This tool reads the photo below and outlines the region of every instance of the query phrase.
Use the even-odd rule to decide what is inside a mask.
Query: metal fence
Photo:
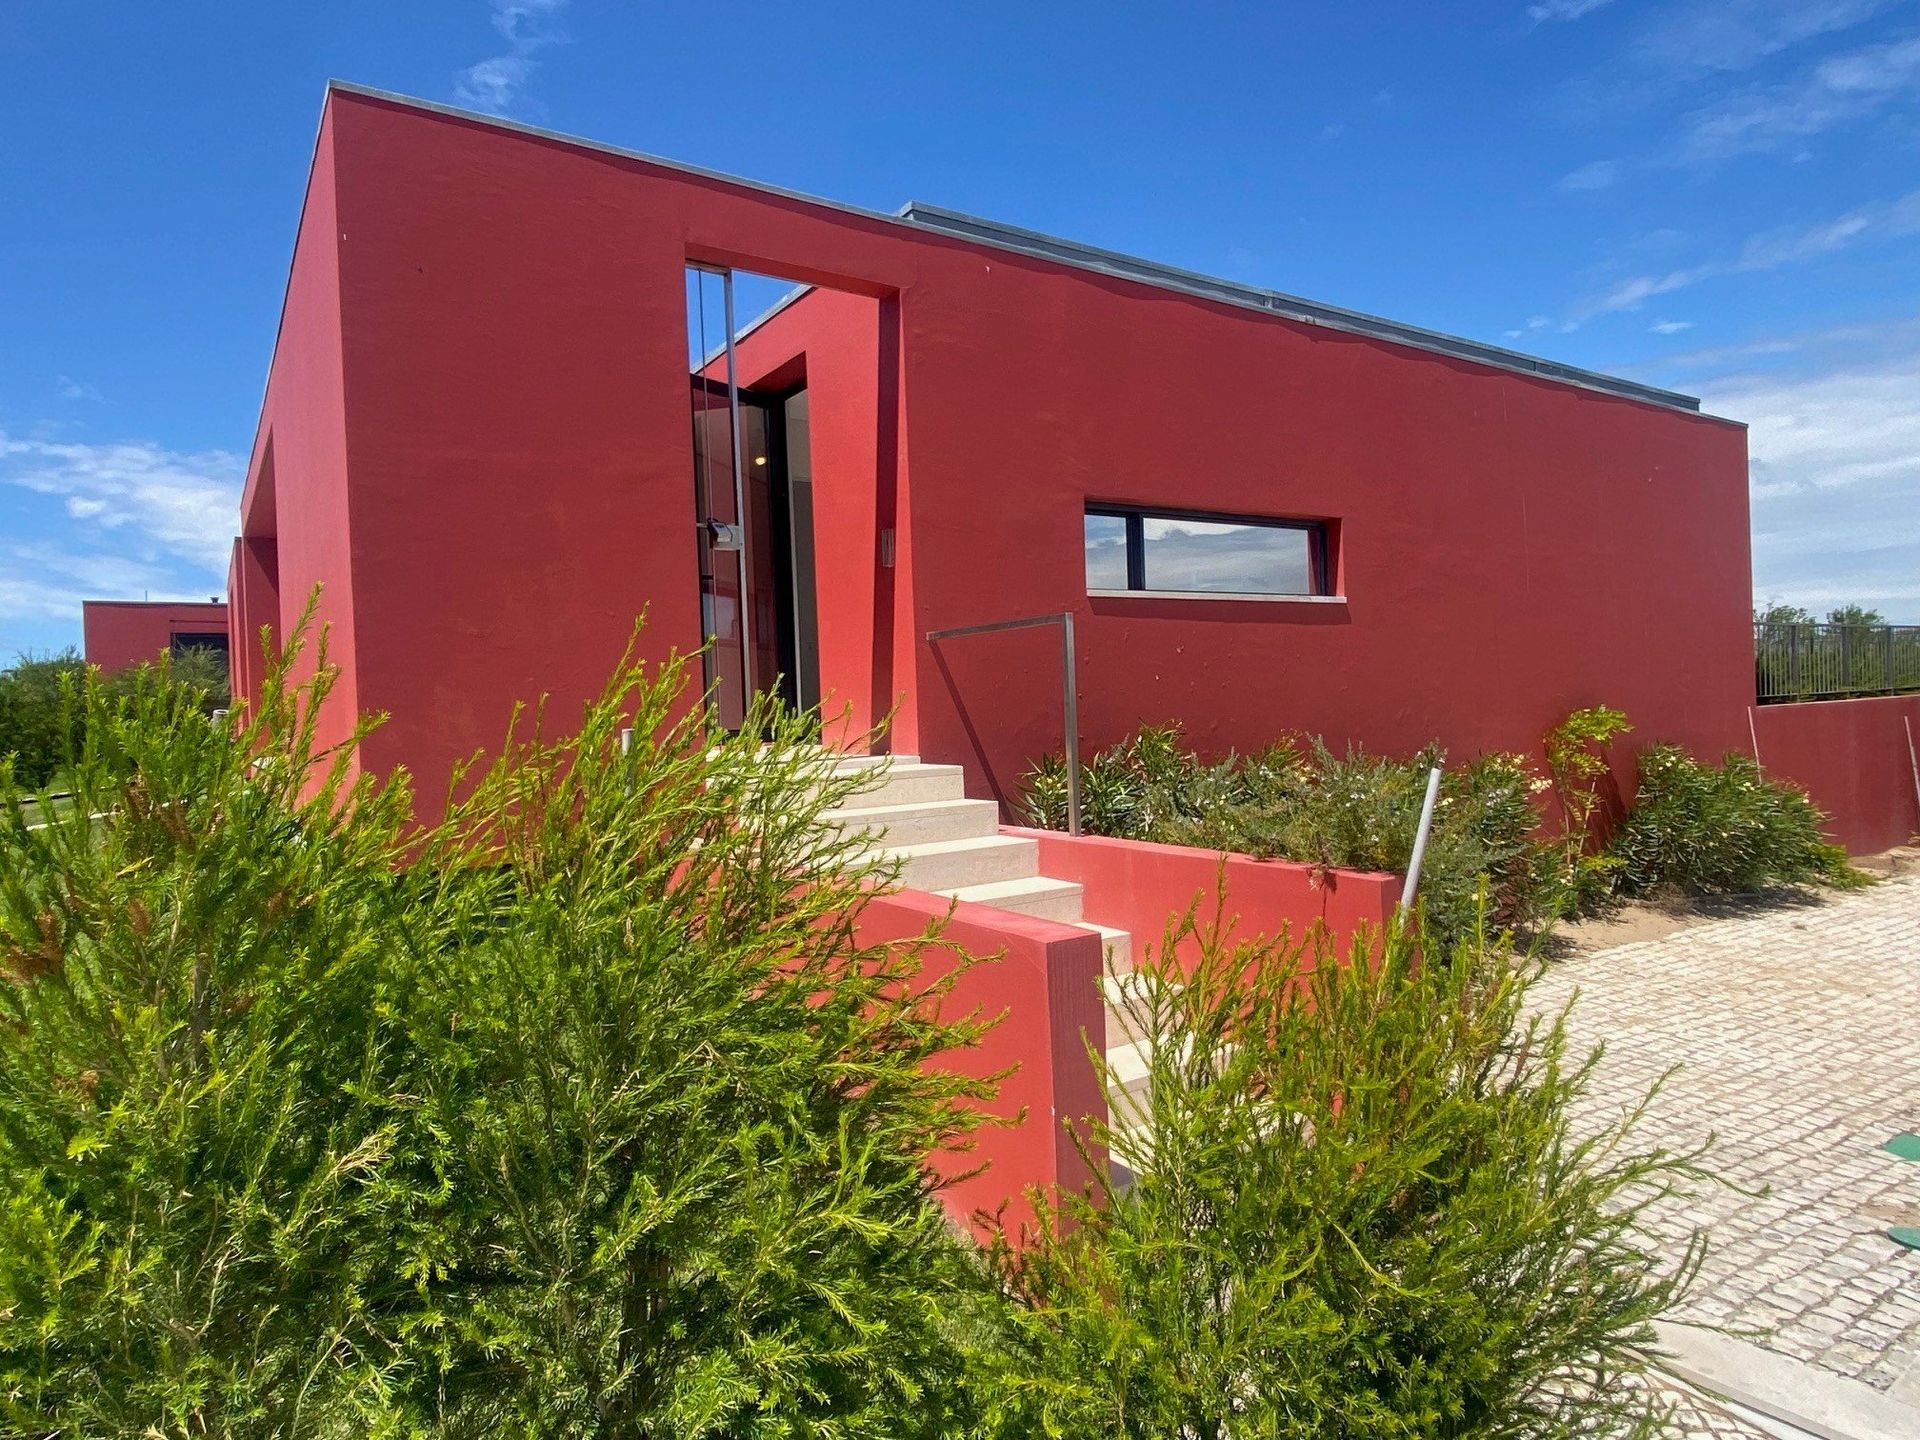
[[[1920,626],[1755,622],[1756,690],[1761,703],[1911,692],[1920,692]]]

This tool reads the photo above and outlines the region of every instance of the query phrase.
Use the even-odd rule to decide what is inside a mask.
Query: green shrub
[[[1824,818],[1803,790],[1789,783],[1766,780],[1752,758],[1734,751],[1717,767],[1702,763],[1677,746],[1661,745],[1644,750],[1639,759],[1639,792],[1606,853],[1616,862],[1620,891],[1637,895],[1670,888],[1689,894],[1752,892],[1778,886],[1813,882],[1852,888],[1867,878],[1848,864],[1845,850],[1822,839]]]
[[[410,1302],[387,1213],[400,1062],[388,971],[393,857],[407,802],[402,786],[380,794],[320,761],[308,717],[328,681],[296,694],[272,678],[248,728],[236,736],[200,715],[196,697],[154,669],[115,686],[93,671],[73,694],[79,739],[68,775],[77,803],[45,818],[0,774],[0,1408],[8,1433],[43,1435],[302,1434],[346,1392],[375,1396],[391,1364],[394,1312]]]
[[[819,751],[817,723],[761,702],[732,736],[687,697],[686,666],[624,667],[563,740],[525,731],[459,781],[447,816],[417,824],[406,783],[356,776],[352,745],[322,750],[312,725],[335,672],[291,684],[299,636],[234,728],[207,722],[200,694],[154,669],[116,687],[95,673],[79,681],[73,807],[43,822],[0,764],[0,1431],[46,1435],[932,1437],[1259,1435],[1645,1434],[1644,1402],[1602,1380],[1644,1365],[1645,1322],[1675,1297],[1690,1268],[1661,1269],[1637,1228],[1646,1198],[1692,1174],[1688,1159],[1626,1152],[1615,1129],[1577,1140],[1566,1123],[1592,1063],[1570,1060],[1558,1021],[1522,1021],[1527,971],[1474,935],[1457,948],[1392,934],[1345,965],[1272,942],[1228,948],[1209,932],[1192,985],[1145,985],[1132,1023],[1152,1041],[1149,1131],[1101,1132],[1142,1179],[1056,1200],[1069,1228],[983,1254],[951,1229],[930,1174],[936,1156],[964,1148],[991,1087],[932,1063],[979,1038],[984,1019],[940,1017],[970,959],[859,943],[854,924],[883,868],[819,816],[861,784]],[[1293,751],[1200,767],[1161,731],[1106,769],[1139,825],[1181,826],[1213,806],[1265,807],[1306,790],[1329,848],[1385,845],[1419,767]],[[1458,773],[1438,832],[1491,874],[1526,808],[1524,767],[1500,758]]]
[[[1064,1227],[995,1257],[1015,1307],[1005,1318],[992,1394],[1002,1434],[1092,1437],[1433,1437],[1660,1434],[1661,1403],[1621,1380],[1648,1368],[1653,1322],[1684,1292],[1705,1243],[1697,1233],[1677,1264],[1655,1260],[1645,1225],[1648,1203],[1699,1179],[1698,1156],[1632,1148],[1632,1115],[1580,1133],[1567,1121],[1598,1057],[1570,1054],[1563,1015],[1529,1018],[1526,995],[1536,967],[1476,938],[1451,949],[1396,933],[1359,942],[1346,958],[1271,941],[1230,946],[1190,920],[1168,933],[1161,955],[1192,933],[1200,958],[1182,985],[1146,966],[1132,989],[1131,1027],[1151,1045],[1149,1075],[1132,1106],[1094,1134],[1134,1177],[1063,1201]]]
[[[97,674],[84,680],[76,805],[39,829],[9,782],[0,794],[0,1430],[33,1435],[945,1435],[964,1428],[959,1351],[946,1331],[982,1291],[978,1265],[951,1233],[925,1166],[934,1151],[963,1143],[984,1087],[923,1063],[976,1037],[978,1025],[937,1021],[919,944],[879,951],[855,942],[852,922],[875,872],[817,819],[859,780],[831,773],[810,725],[762,706],[738,736],[714,733],[678,665],[622,673],[567,742],[523,740],[474,778],[446,822],[416,831],[405,786],[350,779],[350,747],[321,757],[310,724],[332,672],[294,689],[278,667],[239,733],[207,723],[186,692],[150,673],[120,703]]]
[[[1318,739],[1209,764],[1182,748],[1177,728],[1144,729],[1115,747],[1099,752],[1083,768],[1083,825],[1089,833],[1246,853],[1329,867],[1404,872],[1410,860],[1429,769],[1446,758],[1436,744],[1409,760],[1389,759],[1353,748],[1340,757]],[[1464,933],[1474,919],[1481,876],[1488,877],[1490,914],[1499,926],[1534,926],[1550,919],[1557,896],[1550,855],[1532,836],[1539,820],[1530,798],[1535,781],[1521,757],[1497,753],[1445,772],[1421,882],[1424,910],[1435,932],[1450,938]],[[1029,772],[1024,809],[1032,823],[1056,829],[1065,826],[1065,766],[1053,755]]]

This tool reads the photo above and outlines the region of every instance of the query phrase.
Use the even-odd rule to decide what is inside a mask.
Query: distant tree
[[[0,759],[11,758],[14,783],[29,789],[50,788],[84,746],[87,710],[79,698],[88,665],[72,648],[47,655],[21,654],[10,668],[0,671]],[[193,693],[193,707],[205,713],[231,705],[227,656],[215,650],[191,647],[174,656],[163,656],[102,677],[102,695],[122,708],[152,675],[162,687],[177,687]]]
[[[1854,604],[1847,604],[1828,611],[1827,620],[1830,624],[1853,626],[1879,626],[1886,623],[1884,616],[1877,610]]]
[[[1813,623],[1815,617],[1804,608],[1775,601],[1763,607],[1755,607],[1753,617],[1756,624],[1775,625],[1802,624]]]
[[[0,672],[0,758],[11,757],[15,782],[29,788],[43,788],[78,747],[83,725],[81,713],[73,700],[74,688],[85,672],[85,663],[77,652],[69,649],[48,655],[21,654],[10,668]]]

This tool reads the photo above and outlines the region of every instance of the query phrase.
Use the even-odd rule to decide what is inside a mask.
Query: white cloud
[[[1662,320],[1656,322],[1649,326],[1650,333],[1667,336],[1681,333],[1694,327],[1695,322],[1689,321]]]
[[[1575,306],[1569,322],[1575,325],[1603,314],[1638,310],[1649,300],[1714,278],[1758,272],[1818,258],[1863,242],[1880,242],[1920,234],[1920,190],[1888,202],[1865,206],[1834,219],[1810,225],[1771,230],[1749,237],[1731,256],[1657,274],[1642,274],[1614,282],[1610,287]]]
[[[508,43],[508,50],[461,70],[455,77],[455,98],[460,104],[497,114],[508,114],[524,102],[526,88],[538,68],[537,53],[553,45],[565,43],[568,38],[558,23],[569,0],[491,0],[491,25]]]
[[[1920,91],[1920,37],[1860,48],[1828,58],[1792,82],[1742,91],[1695,111],[1686,118],[1677,156],[1684,162],[1708,162],[1748,153],[1799,152],[1814,136],[1867,117],[1891,101]]]
[[[1577,168],[1561,178],[1557,183],[1557,188],[1567,191],[1596,191],[1608,188],[1614,184],[1620,172],[1620,164],[1617,160],[1606,159],[1590,162]]]
[[[1745,70],[1808,41],[1848,29],[1905,0],[1693,0],[1689,3],[1661,8],[1636,42],[1636,55],[1644,63],[1685,73],[1735,72]]]
[[[229,451],[175,452],[147,442],[93,444],[15,437],[0,431],[0,481],[59,500],[77,532],[99,542],[107,538],[212,575],[225,575],[245,463]]]
[[[105,400],[102,392],[92,384],[61,374],[57,379],[61,398],[72,401],[82,401],[99,403]]]
[[[1574,21],[1605,6],[1612,0],[1540,0],[1540,2],[1529,6],[1526,13],[1535,24]]]
[[[1920,325],[1904,318],[1887,326],[1859,327],[1783,342],[1793,353],[1815,344],[1824,364],[1804,365],[1794,373],[1732,374],[1699,387],[1707,409],[1749,423],[1755,598],[1779,598],[1815,609],[1854,601],[1879,608],[1893,619],[1920,622],[1920,403]]]
[[[1687,371],[1723,380],[1736,369],[1742,374],[1791,359],[1806,370],[1857,368],[1920,349],[1920,315],[1832,326],[1784,335],[1767,335],[1746,341],[1688,351],[1661,358],[1656,364],[1662,371]]]

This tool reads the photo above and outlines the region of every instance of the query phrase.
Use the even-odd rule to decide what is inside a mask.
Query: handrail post
[[[1081,833],[1081,782],[1074,614],[1063,611],[1063,705],[1067,774],[1068,834],[1077,838]]]
[[[929,645],[940,640],[1059,624],[1062,628],[1063,706],[1067,774],[1068,834],[1075,836],[1081,835],[1081,788],[1077,674],[1074,614],[1069,611],[1002,621],[932,630],[924,634]]]

